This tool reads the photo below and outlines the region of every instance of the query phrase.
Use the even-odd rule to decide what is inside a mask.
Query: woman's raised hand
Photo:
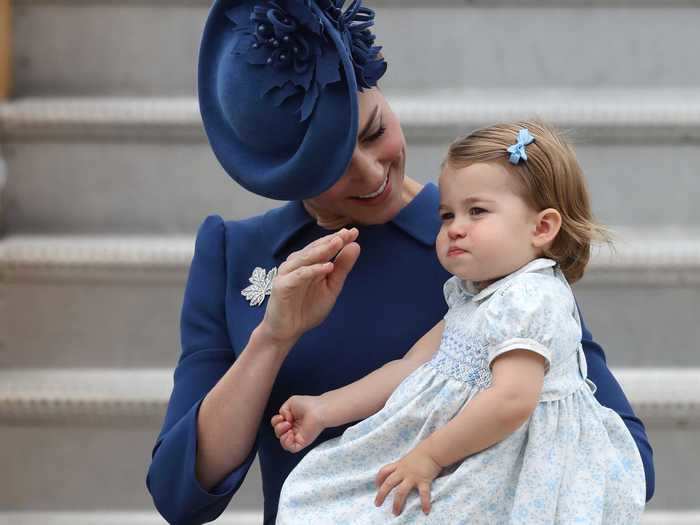
[[[319,396],[292,396],[281,406],[278,414],[272,417],[271,423],[282,447],[286,450],[294,453],[298,452],[313,442],[326,427],[323,421],[322,408],[322,403]]]
[[[271,293],[262,324],[269,336],[278,341],[294,343],[302,334],[320,324],[330,312],[341,290],[347,276],[359,256],[360,248],[356,241],[359,231],[355,228],[342,230],[314,241],[298,252],[294,252],[281,264],[273,281]]]

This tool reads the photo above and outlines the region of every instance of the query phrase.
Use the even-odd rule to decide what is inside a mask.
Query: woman
[[[292,202],[261,216],[231,223],[211,215],[200,227],[183,304],[181,321],[182,353],[174,377],[174,387],[161,433],[155,445],[146,483],[159,511],[171,523],[202,523],[215,519],[226,507],[243,480],[257,452],[260,459],[265,500],[265,523],[274,523],[280,489],[287,475],[304,455],[284,452],[269,422],[284,401],[294,394],[319,394],[347,384],[439,336],[433,328],[448,310],[440,290],[449,276],[434,257],[434,240],[439,227],[437,189],[432,183],[423,187],[405,176],[405,143],[399,122],[376,85],[386,67],[369,31],[374,14],[356,0],[342,13],[340,0],[215,1],[205,28],[200,53],[199,82],[200,109],[211,146],[225,170],[244,187],[258,194]],[[648,499],[654,493],[651,450],[643,428],[606,365],[603,352],[584,325],[582,342],[599,401],[620,414],[636,441],[645,466]],[[325,430],[314,445],[341,434],[346,426]],[[345,330],[347,319],[362,329]],[[393,320],[405,319],[400,328]]]

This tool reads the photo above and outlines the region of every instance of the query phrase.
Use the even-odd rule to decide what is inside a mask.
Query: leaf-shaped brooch
[[[249,279],[251,285],[242,290],[241,294],[250,302],[250,306],[253,307],[261,305],[267,295],[270,295],[272,286],[272,282],[277,273],[277,268],[273,267],[268,273],[264,268],[256,267]]]

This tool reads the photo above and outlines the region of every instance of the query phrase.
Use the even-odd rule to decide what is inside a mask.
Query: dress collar
[[[439,198],[437,186],[432,183],[427,183],[421,190],[390,222],[394,224],[406,233],[427,246],[434,246],[436,236],[440,227],[440,223],[437,211]],[[263,228],[266,235],[271,241],[274,255],[278,255],[298,232],[308,225],[315,224],[314,219],[308,214],[301,201],[292,201],[281,207],[271,210],[265,214]]]
[[[517,276],[526,273],[536,272],[546,268],[554,267],[557,263],[553,260],[544,258],[537,258],[527,264],[514,272],[498,280],[480,291],[475,287],[472,281],[459,281],[460,285],[465,293],[472,296],[472,301],[477,302],[483,301],[492,295]]]
[[[313,218],[306,211],[301,201],[292,201],[279,208],[274,209],[267,212],[264,217],[264,230],[267,238],[271,240],[274,255],[277,256],[284,248],[287,244],[302,228],[315,222]]]
[[[404,207],[391,222],[408,234],[427,246],[434,246],[436,237],[440,228],[440,222],[438,210],[439,206],[439,191],[436,185],[432,183],[427,183],[411,202]]]

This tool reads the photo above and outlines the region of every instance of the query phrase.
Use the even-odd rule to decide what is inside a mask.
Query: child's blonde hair
[[[528,205],[538,212],[551,207],[558,210],[562,218],[561,229],[551,246],[543,255],[556,261],[569,282],[574,283],[581,278],[589,261],[592,241],[610,242],[610,236],[607,230],[592,218],[589,195],[583,175],[572,147],[554,128],[538,121],[522,121],[514,123],[500,124],[480,129],[463,138],[458,139],[450,145],[445,163],[454,169],[460,169],[477,162],[498,162],[519,180],[520,194]],[[526,146],[527,160],[522,160],[516,165],[509,162],[507,148],[517,142],[519,131],[523,128],[527,128],[536,141]]]

